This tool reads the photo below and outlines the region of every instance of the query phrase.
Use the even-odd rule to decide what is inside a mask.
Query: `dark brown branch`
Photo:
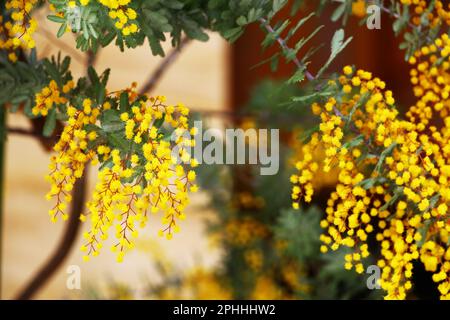
[[[98,55],[98,51],[97,53],[95,53],[90,50],[86,52],[86,58],[85,63],[87,66],[88,67],[90,66],[94,66],[97,60]],[[98,50],[100,50],[99,48]]]
[[[40,117],[38,118],[30,119],[30,121],[32,128],[31,132],[35,132],[39,142],[43,148],[47,151],[51,151],[53,147],[59,139],[59,137],[62,132],[64,128],[64,124],[59,120],[56,121],[56,126],[51,136],[50,137],[46,137],[42,135],[43,130],[45,125],[45,117]]]
[[[39,137],[40,139],[41,135],[41,134],[32,130],[25,129],[21,128],[8,128],[7,131],[8,134],[22,135],[26,136]]]
[[[30,119],[31,129],[27,129],[14,127],[7,128],[7,134],[26,136],[32,137],[37,139],[41,146],[47,151],[51,151],[56,142],[58,141],[59,137],[63,130],[63,125],[61,121],[57,120],[55,129],[53,133],[50,137],[46,137],[42,135],[43,128],[45,124],[45,118],[37,118],[33,119]]]
[[[165,58],[151,75],[146,83],[142,87],[139,92],[143,94],[151,92],[162,77],[167,69],[169,68],[178,57],[183,48],[190,42],[190,38],[184,37],[181,41],[178,47],[174,48]]]
[[[36,274],[33,279],[19,294],[16,298],[20,300],[27,300],[32,298],[38,291],[54,274],[62,264],[68,255],[73,246],[80,228],[80,221],[79,217],[82,212],[86,198],[87,173],[87,169],[85,169],[82,177],[74,184],[73,199],[69,220],[61,241],[50,258],[41,268]]]

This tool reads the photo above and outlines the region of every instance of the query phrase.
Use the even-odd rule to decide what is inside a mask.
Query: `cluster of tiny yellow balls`
[[[357,0],[352,2],[352,14],[357,17],[361,18],[365,16],[366,16],[366,1],[364,0]]]
[[[137,14],[135,10],[128,6],[132,0],[99,0],[100,3],[109,9],[109,17],[115,21],[115,27],[120,30],[124,36],[127,36],[134,33],[138,32],[139,30],[136,20],[137,18]]]
[[[111,102],[107,101],[102,105],[95,105],[91,99],[84,99],[81,109],[73,106],[67,106],[68,121],[58,143],[53,147],[57,154],[51,157],[50,173],[46,178],[51,184],[51,189],[47,196],[47,200],[56,200],[54,207],[49,211],[52,221],[56,222],[58,218],[67,219],[67,206],[72,200],[71,192],[77,179],[82,176],[88,161],[93,165],[110,163],[99,170],[97,183],[90,200],[87,204],[87,213],[80,216],[80,221],[86,221],[90,217],[91,229],[84,234],[85,244],[80,248],[85,253],[84,260],[88,260],[90,256],[97,256],[103,247],[103,243],[108,237],[109,229],[114,226],[117,242],[110,249],[117,253],[117,260],[121,262],[126,252],[134,247],[133,239],[138,235],[137,226],[144,227],[148,219],[148,211],[155,214],[159,211],[163,213],[162,222],[164,226],[159,233],[169,239],[180,229],[178,221],[185,218],[184,210],[189,201],[188,192],[194,192],[198,189],[194,182],[196,175],[194,171],[186,169],[198,165],[197,161],[189,156],[188,148],[195,145],[195,140],[191,137],[196,134],[195,128],[189,128],[188,121],[189,109],[183,105],[169,106],[164,105],[165,96],[136,100],[137,95],[133,88],[127,89],[131,107],[129,111],[121,114],[120,119],[124,122],[125,138],[137,146],[127,151],[116,149],[99,136],[94,127],[98,122],[100,114],[111,108]],[[163,138],[154,123],[163,123],[174,130],[175,135],[171,142]],[[41,95],[50,94],[54,85],[51,84],[38,95],[37,101],[45,100]],[[40,115],[46,112],[39,109]],[[121,95],[118,91],[116,99]],[[52,107],[46,104],[47,109]]]
[[[347,66],[335,85],[340,89],[340,99],[332,97],[323,106],[314,103],[311,110],[321,118],[320,129],[303,148],[303,159],[296,164],[299,173],[291,176],[293,207],[298,209],[301,200],[311,202],[315,172],[320,169],[326,172],[333,167],[339,170],[337,187],[328,200],[325,219],[321,221],[321,226],[328,231],[320,237],[323,243],[321,251],[336,250],[341,246],[353,247],[354,253],[346,256],[345,269],[354,269],[359,273],[365,272],[363,261],[369,254],[368,238],[375,238],[380,244],[382,257],[377,263],[382,270],[380,284],[387,292],[386,299],[404,299],[412,286],[413,260],[420,260],[427,271],[431,271],[443,299],[450,299],[450,249],[449,244],[450,222],[448,208],[450,200],[450,142],[449,89],[448,76],[450,48],[448,38],[445,34],[432,45],[421,49],[409,62],[417,67],[411,71],[411,78],[418,101],[407,113],[404,121],[394,107],[395,101],[391,92],[385,89],[385,83],[368,72]],[[325,149],[325,159],[320,163],[313,157],[313,151],[319,146]],[[430,124],[436,113],[442,122],[440,126]],[[360,143],[351,145],[352,140],[360,139]]]
[[[412,7],[413,13],[412,22],[418,26],[422,24],[422,15],[426,15],[427,20],[430,21],[432,27],[442,23],[443,20],[447,25],[450,25],[450,4],[445,5],[442,0],[436,0],[430,11],[430,1],[420,0],[400,0],[400,3],[407,5]]]
[[[130,236],[137,237],[136,225],[144,227],[148,219],[147,210],[152,213],[163,212],[162,222],[165,227],[159,231],[160,236],[165,234],[167,239],[171,239],[173,234],[180,230],[177,220],[185,219],[184,211],[189,199],[187,195],[188,191],[195,192],[197,187],[193,182],[195,178],[195,171],[186,171],[183,165],[177,164],[172,151],[175,146],[181,147],[177,155],[185,162],[189,163],[192,168],[197,165],[196,159],[191,159],[184,146],[193,146],[194,140],[182,138],[184,132],[188,129],[192,135],[195,130],[189,129],[187,121],[188,109],[182,105],[174,106],[163,106],[164,97],[157,97],[149,100],[131,108],[131,112],[123,113],[120,118],[125,122],[127,139],[141,145],[141,149],[144,159],[138,156],[138,149],[134,153],[122,154],[117,149],[110,151],[108,146],[99,146],[97,152],[103,156],[105,160],[111,157],[113,166],[105,168],[99,172],[99,179],[91,201],[88,205],[92,229],[84,235],[87,242],[81,249],[87,252],[86,260],[89,254],[97,255],[102,247],[102,240],[106,240],[108,236],[108,231],[115,221],[115,235],[119,242],[110,249],[118,253],[118,262],[122,261],[124,253],[135,246]],[[159,139],[159,134],[157,128],[151,124],[164,117],[164,122],[176,130],[180,137],[172,144],[168,141]],[[123,182],[136,174],[137,167],[144,167],[143,172],[130,182]],[[142,136],[148,136],[149,141],[142,141]]]
[[[99,0],[97,1],[107,8],[108,8],[109,12],[109,17],[115,21],[115,27],[120,30],[124,36],[129,36],[127,35],[133,34],[139,31],[136,19],[137,19],[137,14],[135,10],[129,6],[132,0]],[[86,6],[90,4],[90,0],[79,0],[80,6]],[[68,6],[72,8],[77,7],[77,1],[68,1]]]
[[[5,5],[5,9],[11,11],[11,21],[5,21],[0,16],[0,49],[8,51],[8,57],[10,61],[15,62],[18,60],[16,49],[31,49],[35,47],[35,41],[32,36],[36,32],[37,26],[37,21],[31,16],[31,12],[37,4],[39,0],[8,0]],[[138,32],[139,28],[137,22],[137,14],[135,10],[129,6],[132,0],[99,0],[99,2],[109,10],[109,17],[115,22],[114,26],[121,31],[122,35],[127,36]],[[73,8],[79,5],[84,6],[88,6],[91,0],[80,0],[78,1],[72,0],[67,2],[68,8]],[[55,11],[54,7],[51,3],[50,8]],[[62,13],[58,12],[56,14],[62,16]]]
[[[40,92],[35,95],[35,104],[32,110],[33,116],[47,116],[49,111],[53,108],[58,105],[64,105],[69,101],[61,94],[66,94],[70,92],[74,87],[74,82],[70,80],[60,90],[55,80],[51,80],[48,86],[44,87]]]
[[[98,137],[95,131],[88,132],[84,129],[86,125],[96,123],[101,110],[97,108],[92,109],[91,100],[87,99],[83,102],[84,107],[83,110],[79,110],[72,106],[67,107],[68,122],[62,133],[58,142],[53,149],[58,153],[51,157],[49,166],[50,172],[45,179],[51,184],[51,188],[46,196],[47,200],[56,200],[56,204],[49,212],[52,221],[55,223],[60,215],[64,221],[68,219],[67,206],[72,200],[71,192],[77,179],[81,178],[84,173],[85,166],[91,159],[93,165],[98,163],[95,151],[88,148],[88,143],[95,140]]]
[[[421,0],[400,0],[400,3],[405,5],[411,8],[411,12],[412,16],[411,21],[416,26],[420,26],[423,22],[424,16],[429,22],[431,27],[435,27],[443,22],[450,26],[450,4],[444,4],[444,1],[438,0],[433,1],[433,6],[429,6],[431,1]],[[357,17],[361,18],[366,16],[366,6],[367,8],[366,0],[356,0],[352,2],[352,14]]]
[[[35,47],[35,42],[32,36],[35,32],[37,27],[36,21],[31,17],[30,13],[37,4],[37,0],[29,0],[25,1],[17,0],[8,0],[5,5],[5,9],[11,11],[11,21],[4,21],[2,16],[0,19],[0,49],[8,52],[9,61],[16,62],[18,58],[16,52],[17,49],[31,49]]]

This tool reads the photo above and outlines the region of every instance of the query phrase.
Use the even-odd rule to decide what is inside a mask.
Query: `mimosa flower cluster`
[[[9,52],[8,57],[10,61],[15,62],[18,60],[16,49],[20,48],[25,49],[30,49],[35,47],[35,42],[32,36],[35,33],[37,26],[36,20],[31,17],[31,12],[38,2],[37,0],[29,0],[25,1],[17,0],[7,0],[5,6],[6,10],[10,11],[10,20],[5,21],[3,17],[0,17],[0,50],[5,50]]]
[[[374,239],[380,243],[381,256],[377,264],[382,270],[380,284],[387,292],[386,299],[404,299],[412,286],[413,263],[416,259],[422,262],[426,270],[431,272],[443,299],[450,299],[450,253],[449,240],[450,224],[448,208],[450,200],[450,143],[449,90],[450,42],[445,34],[433,44],[423,48],[410,59],[410,63],[416,67],[411,70],[411,80],[418,100],[402,120],[395,106],[395,100],[383,81],[368,72],[347,67],[334,85],[339,92],[323,105],[313,104],[312,109],[321,119],[320,129],[312,135],[310,142],[304,146],[304,157],[295,165],[299,173],[292,176],[294,208],[298,208],[301,200],[310,202],[313,194],[313,181],[318,170],[328,171],[335,167],[339,170],[338,183],[327,204],[326,217],[320,224],[328,233],[322,235],[321,251],[336,250],[342,246],[353,248],[354,252],[346,256],[345,269],[354,269],[359,273],[365,272],[364,259],[370,255],[369,240]],[[321,162],[316,161],[312,153],[319,146],[325,148],[326,158]]]
[[[422,14],[429,21],[432,27],[434,27],[444,22],[448,25],[450,25],[450,6],[447,1],[436,0],[430,5],[430,1],[418,0],[400,0],[400,3],[411,7],[413,16],[412,19],[413,23],[418,26],[422,24]]]
[[[51,162],[49,166],[50,172],[45,178],[51,183],[51,189],[45,197],[49,200],[56,200],[56,204],[49,212],[52,222],[56,222],[59,215],[64,220],[68,220],[67,206],[72,200],[71,192],[77,179],[81,178],[84,173],[85,167],[88,161],[93,160],[93,164],[97,163],[95,151],[88,149],[88,143],[98,138],[95,131],[87,132],[84,128],[88,125],[94,125],[97,121],[100,110],[96,109],[92,110],[89,106],[91,100],[84,100],[84,107],[82,111],[72,106],[67,107],[68,122],[64,129],[58,142],[53,148],[58,154],[51,156]]]
[[[54,222],[60,217],[67,219],[67,207],[72,198],[70,193],[77,179],[81,177],[88,162],[94,165],[100,164],[97,184],[90,200],[87,204],[87,212],[79,217],[83,221],[90,220],[91,228],[84,235],[85,242],[81,249],[85,254],[84,259],[88,260],[90,255],[97,256],[103,247],[103,241],[107,239],[111,228],[115,228],[113,234],[117,241],[112,247],[112,251],[117,252],[117,260],[121,262],[126,251],[134,247],[133,238],[138,237],[138,227],[145,227],[149,218],[149,212],[155,214],[162,211],[162,222],[164,226],[160,231],[160,235],[169,239],[180,229],[179,221],[185,218],[185,208],[189,201],[188,191],[196,192],[195,172],[188,169],[197,165],[196,159],[191,159],[187,149],[194,145],[194,140],[190,137],[195,134],[195,129],[190,129],[188,123],[189,109],[183,105],[169,106],[165,105],[163,96],[153,97],[139,96],[133,87],[124,91],[108,95],[108,99],[101,105],[88,98],[84,99],[80,106],[67,105],[67,123],[59,141],[54,148],[57,154],[51,158],[50,173],[47,178],[51,184],[51,189],[47,196],[48,200],[56,200],[56,203],[49,213]],[[37,101],[42,100],[42,92],[37,95]],[[190,133],[187,139],[186,130]],[[173,132],[172,137],[167,134]]]
[[[98,0],[97,2],[107,8],[109,17],[114,21],[114,25],[117,29],[121,30],[123,35],[125,36],[138,32],[137,18],[137,14],[135,10],[130,6],[132,1],[130,0]],[[80,1],[68,0],[67,3],[67,7],[72,9],[78,6],[85,7],[93,3],[89,0],[78,0]]]
[[[115,27],[120,30],[125,37],[131,34],[135,33],[139,30],[136,19],[137,19],[137,14],[135,10],[129,6],[132,0],[99,0],[100,3],[109,9],[109,17],[115,21]],[[85,5],[90,1],[88,0],[84,0],[82,4]]]
[[[63,18],[66,16],[70,19],[69,15],[73,14],[74,10],[88,7],[96,8],[97,12],[100,8],[100,12],[106,10],[105,17],[112,20],[112,26],[121,32],[124,37],[138,32],[139,30],[137,19],[137,12],[131,6],[133,1],[129,0],[100,0],[96,1],[86,0],[68,0],[63,4],[58,3],[58,6],[51,5],[51,9],[57,13],[57,15]],[[86,30],[80,25],[77,31],[87,32],[92,30]],[[96,18],[91,18],[91,20],[96,20]],[[75,20],[74,22],[75,26],[77,23]],[[79,19],[82,19],[81,15]]]
[[[54,107],[58,105],[64,105],[69,101],[61,94],[66,94],[70,92],[74,87],[75,83],[71,80],[66,83],[61,90],[59,88],[55,80],[51,80],[48,86],[44,87],[40,92],[36,94],[35,99],[35,105],[32,109],[32,113],[36,116],[40,115],[43,116],[47,116],[49,111]]]
[[[287,161],[289,166],[299,167],[296,169],[301,170],[298,159],[302,159],[306,155],[308,158],[310,154],[316,159],[325,159],[325,150],[322,145],[317,145],[313,150],[310,146],[315,145],[315,141],[310,144],[298,144],[298,137],[306,134],[301,130],[296,129],[293,133],[288,143],[293,152]],[[308,193],[312,200],[314,190],[318,190],[335,185],[337,181],[337,170],[333,169],[331,171],[325,172],[316,169],[314,165],[313,168],[315,176],[308,188],[310,190]],[[314,104],[313,109],[319,108],[319,104]],[[291,177],[292,182],[296,181],[297,177]],[[299,203],[294,203],[296,210]],[[314,134],[311,138],[315,139],[317,138]]]
[[[13,23],[4,25],[8,29],[10,38],[12,38],[12,42],[15,49],[22,46],[29,48],[35,48],[35,43],[32,37],[33,34],[36,30],[37,24],[35,20],[31,17],[31,12],[36,5],[38,1],[36,0],[20,1],[22,0],[12,0],[6,2],[5,8],[8,10],[12,10],[11,17]]]
[[[16,62],[18,58],[16,49],[31,49],[35,47],[35,42],[33,36],[38,26],[36,21],[32,16],[32,10],[38,5],[38,0],[29,0],[25,1],[19,0],[7,0],[4,8],[9,11],[8,21],[4,21],[4,17],[0,17],[0,49],[5,50],[9,52],[8,57],[10,61]],[[99,6],[106,9],[105,16],[113,21],[110,27],[118,29],[124,37],[136,33],[139,31],[137,19],[137,12],[132,6],[131,0],[98,0]],[[50,9],[56,13],[55,18],[61,18],[57,21],[65,21],[65,17],[76,8],[86,7],[92,4],[92,0],[68,0],[62,3],[60,2],[56,5],[50,1]],[[87,19],[82,17],[80,12],[77,22],[72,22],[72,24],[78,24],[80,30],[71,30],[78,33],[82,28],[82,19]],[[71,23],[65,23],[63,29],[70,30],[72,26]],[[97,32],[89,27],[89,31],[97,34]],[[83,32],[87,32],[85,28]]]

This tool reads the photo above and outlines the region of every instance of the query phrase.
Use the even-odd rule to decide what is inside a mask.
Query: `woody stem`
[[[3,235],[3,212],[4,180],[4,167],[5,155],[6,129],[6,106],[0,106],[0,300],[2,297],[2,274],[3,268],[2,270],[3,261],[2,257]]]

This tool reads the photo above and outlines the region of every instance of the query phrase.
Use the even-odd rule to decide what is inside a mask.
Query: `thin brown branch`
[[[181,41],[178,47],[174,48],[164,59],[157,68],[151,75],[146,83],[142,87],[139,91],[141,95],[142,94],[148,93],[152,91],[156,85],[160,80],[169,67],[175,62],[183,48],[190,42],[190,38],[184,37]]]
[[[41,134],[32,130],[20,128],[8,128],[7,131],[8,134],[22,135],[24,136],[41,137]]]
[[[101,49],[97,49],[97,51],[95,54],[94,52],[90,50],[86,52],[86,58],[85,63],[87,67],[92,66],[94,66],[97,60],[99,51]]]
[[[80,221],[79,217],[82,212],[86,198],[87,172],[86,168],[82,176],[74,185],[73,198],[69,220],[66,229],[60,242],[56,249],[47,262],[43,265],[32,279],[17,296],[16,299],[23,300],[31,299],[39,290],[55,273],[67,257],[77,237],[78,232],[80,228]]]
[[[46,137],[42,135],[43,130],[45,125],[45,118],[40,117],[38,118],[29,119],[32,127],[32,132],[35,132],[39,142],[43,148],[47,151],[51,151],[53,147],[59,139],[59,137],[63,130],[64,126],[63,121],[57,120],[55,129],[50,137]]]
[[[37,32],[43,35],[52,45],[56,46],[65,51],[69,53],[76,60],[80,63],[85,65],[85,59],[83,55],[81,54],[76,50],[75,50],[69,45],[62,41],[58,40],[58,38],[54,36],[55,35],[51,32],[42,27],[38,28]]]
[[[45,118],[34,118],[29,120],[31,125],[31,129],[28,129],[16,127],[10,127],[6,129],[8,135],[9,134],[23,136],[27,136],[31,137],[36,138],[40,145],[47,151],[51,151],[54,145],[58,140],[61,133],[63,129],[63,123],[59,120],[57,120],[55,129],[52,135],[48,137],[43,136],[42,134],[45,123]]]

